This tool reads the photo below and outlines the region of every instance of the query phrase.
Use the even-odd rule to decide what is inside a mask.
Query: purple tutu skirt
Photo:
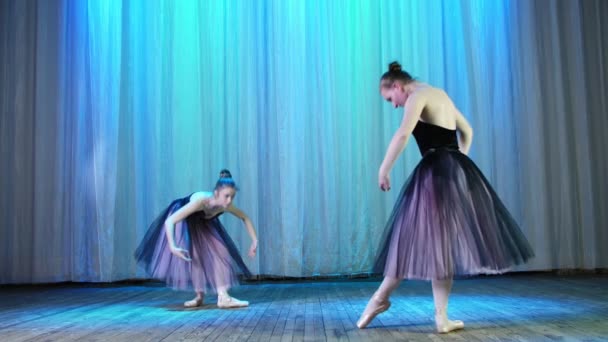
[[[435,149],[426,153],[402,188],[386,227],[373,270],[393,278],[430,280],[451,278],[455,276],[501,273],[507,271],[514,265],[523,263],[534,255],[531,247],[517,224],[480,170],[467,156],[454,149]]]
[[[211,219],[206,219],[204,212],[196,212],[175,225],[175,242],[177,247],[187,249],[190,253],[191,261],[187,262],[173,255],[170,251],[164,227],[164,223],[167,217],[188,203],[191,196],[173,201],[150,226],[142,241],[135,252],[135,257],[139,265],[143,267],[152,278],[165,281],[167,285],[177,290],[191,290],[209,293],[217,293],[218,289],[229,288],[238,285],[238,275],[242,274],[249,278],[251,274],[242,260],[234,243],[228,235],[217,216]]]

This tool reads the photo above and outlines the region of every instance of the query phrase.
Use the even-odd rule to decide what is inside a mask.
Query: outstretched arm
[[[247,215],[243,211],[232,205],[225,210],[234,215],[242,220],[245,225],[248,232],[252,240],[252,242],[249,251],[249,256],[253,258],[256,253],[258,245],[258,241],[256,233],[253,224]]]
[[[419,119],[422,111],[425,105],[424,97],[417,94],[412,94],[405,104],[403,118],[400,126],[395,133],[388,147],[379,171],[379,185],[382,190],[386,191],[390,189],[390,181],[389,174],[395,162],[405,147],[409,138]]]
[[[177,247],[175,243],[174,233],[175,225],[193,213],[197,211],[201,208],[202,204],[202,198],[190,202],[178,210],[168,217],[165,221],[165,231],[170,250],[175,255],[186,261],[191,261],[188,251],[182,248]]]

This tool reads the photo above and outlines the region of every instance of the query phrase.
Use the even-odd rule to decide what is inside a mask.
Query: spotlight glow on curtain
[[[281,276],[349,275],[369,272],[380,236],[399,190],[384,194],[376,186],[377,172],[390,138],[401,120],[401,113],[384,103],[378,93],[378,80],[390,61],[398,60],[418,79],[446,89],[472,123],[475,134],[471,155],[495,186],[533,244],[538,257],[520,270],[567,268],[604,268],[608,266],[607,199],[606,169],[608,53],[607,2],[598,1],[398,1],[278,1],[159,1],[27,1],[9,0],[0,2],[0,175],[0,283],[71,281],[110,281],[146,276],[135,265],[132,253],[150,223],[171,200],[197,190],[211,190],[220,169],[229,167],[241,189],[234,202],[250,216],[260,235],[259,257],[247,261],[255,274]],[[393,184],[402,184],[420,157],[412,139],[392,174]],[[250,240],[239,221],[226,216],[223,221],[239,246],[246,249]]]

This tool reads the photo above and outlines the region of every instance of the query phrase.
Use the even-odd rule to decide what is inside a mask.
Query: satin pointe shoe
[[[441,334],[448,333],[452,331],[459,330],[464,328],[464,324],[463,321],[457,320],[452,321],[447,319],[447,315],[443,314],[444,315],[435,315],[435,319],[437,332]]]
[[[389,302],[387,298],[383,300],[374,295],[370,300],[360,318],[357,322],[357,328],[361,329],[365,328],[377,315],[389,309],[391,305],[390,300]]]
[[[218,307],[223,309],[224,308],[237,308],[250,306],[248,301],[242,301],[237,299],[230,296],[218,296]]]

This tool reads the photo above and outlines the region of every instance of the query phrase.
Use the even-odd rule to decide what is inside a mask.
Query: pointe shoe
[[[189,308],[197,307],[202,305],[203,303],[203,298],[195,298],[195,299],[184,302],[184,307]]]
[[[360,329],[365,328],[377,315],[389,309],[391,302],[386,299],[382,300],[377,298],[376,296],[372,296],[360,318],[357,322],[356,326]]]
[[[436,315],[435,318],[437,332],[441,334],[448,333],[452,331],[459,330],[464,328],[464,324],[463,321],[457,320],[454,321],[448,320],[446,315]]]
[[[217,302],[218,307],[223,309],[226,308],[237,308],[250,306],[248,301],[242,301],[232,297],[228,296],[218,296],[218,304]]]

